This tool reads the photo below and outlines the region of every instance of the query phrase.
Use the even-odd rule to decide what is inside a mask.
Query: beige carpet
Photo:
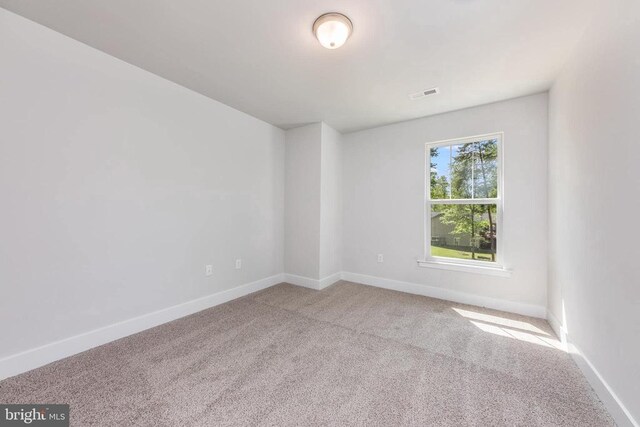
[[[568,354],[556,348],[559,344],[545,321],[345,282],[341,282],[320,292],[283,284],[106,345],[0,382],[0,403],[70,403],[72,426],[104,425],[115,426],[309,425],[534,426],[606,426],[614,424]]]

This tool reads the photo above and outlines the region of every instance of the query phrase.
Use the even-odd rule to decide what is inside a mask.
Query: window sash
[[[492,268],[496,267],[500,268],[503,263],[504,240],[503,231],[503,150],[504,136],[502,132],[463,138],[459,138],[435,142],[425,144],[425,213],[424,217],[425,225],[425,254],[424,259],[439,262]],[[497,151],[497,198],[441,199],[431,199],[430,170],[431,158],[430,149],[442,147],[459,145],[496,138],[498,144]],[[498,232],[497,237],[497,249],[495,262],[472,260],[467,260],[448,257],[431,256],[431,221],[430,214],[433,205],[445,205],[447,204],[469,204],[478,205],[495,204],[497,209],[496,228]]]

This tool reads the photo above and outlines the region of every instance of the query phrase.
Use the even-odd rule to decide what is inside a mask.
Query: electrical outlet
[[[235,264],[235,268],[237,269],[241,269],[242,267],[242,260],[240,259],[236,259]]]
[[[379,263],[383,263],[384,259],[383,254],[378,254],[377,257],[377,262]]]
[[[211,265],[206,265],[205,268],[205,275],[208,276],[214,275],[213,274],[213,266]]]

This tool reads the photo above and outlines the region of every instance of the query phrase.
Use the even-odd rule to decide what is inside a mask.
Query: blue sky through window
[[[432,168],[432,172],[435,170],[437,177],[444,176],[447,178],[447,182],[450,182],[451,177],[450,170],[450,163],[452,158],[456,156],[459,150],[459,145],[453,145],[451,146],[444,146],[436,148],[438,155],[434,157],[431,157],[431,163],[434,164],[434,168]]]

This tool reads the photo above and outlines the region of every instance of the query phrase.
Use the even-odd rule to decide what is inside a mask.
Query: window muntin
[[[501,198],[501,156],[502,134],[494,134],[477,137],[426,144],[427,169],[426,214],[426,259],[484,265],[494,265],[499,263],[502,246],[500,242],[501,236],[502,203]]]

